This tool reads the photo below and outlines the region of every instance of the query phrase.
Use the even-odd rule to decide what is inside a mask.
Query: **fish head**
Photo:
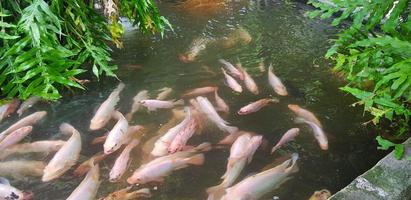
[[[322,150],[328,150],[329,146],[328,148],[328,142],[326,141],[322,142],[320,142],[319,145]]]
[[[102,128],[106,124],[108,120],[102,119],[93,119],[92,121],[91,119],[90,128],[89,126],[90,130],[97,130]]]
[[[300,108],[301,107],[295,104],[288,104],[288,108],[294,112],[298,112]]]
[[[141,172],[137,171],[132,175],[132,176],[127,179],[127,183],[132,184],[144,184],[148,182],[146,177],[143,175],[139,173]]]
[[[248,110],[244,108],[241,108],[237,113],[240,115],[244,115],[248,114]]]
[[[110,171],[109,178],[109,182],[118,182],[120,179],[122,174],[118,173],[119,172],[115,170],[111,170],[113,171]]]
[[[118,142],[112,140],[108,138],[107,138],[103,146],[104,148],[104,153],[106,154],[110,154],[114,152],[120,148],[121,146],[122,145]]]
[[[283,85],[276,85],[278,86],[274,86],[276,87],[274,88],[276,92],[277,93],[282,96],[287,96],[288,94],[287,90],[286,89]]]

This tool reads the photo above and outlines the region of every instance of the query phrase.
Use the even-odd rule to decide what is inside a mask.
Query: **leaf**
[[[388,150],[390,148],[395,146],[396,144],[391,142],[387,140],[382,138],[381,136],[377,136],[376,139],[377,140],[379,147],[378,145],[378,149],[384,150]]]
[[[403,157],[404,153],[404,145],[400,144],[396,144],[395,146],[394,153],[394,157],[399,160]]]

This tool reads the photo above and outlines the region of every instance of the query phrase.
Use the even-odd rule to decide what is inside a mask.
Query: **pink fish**
[[[269,67],[268,73],[268,77],[269,83],[277,94],[283,96],[287,96],[288,94],[288,93],[285,87],[279,78],[273,73],[273,68],[271,64]]]
[[[247,89],[252,93],[256,95],[259,94],[259,90],[257,86],[257,85],[253,79],[244,68],[241,67],[241,64],[240,64],[236,67],[243,73],[244,77],[244,83]]]
[[[104,153],[107,154],[113,153],[121,147],[121,145],[125,144],[130,137],[128,130],[129,127],[128,122],[122,114],[122,113],[116,111],[112,114],[113,118],[117,119],[117,122],[108,134],[103,146],[104,148]]]
[[[163,109],[169,109],[175,107],[173,106],[183,105],[184,103],[184,101],[182,100],[175,101],[169,100],[171,101],[157,100],[151,99],[147,99],[145,100],[141,100],[139,103],[144,106],[146,107],[150,110]]]
[[[82,163],[74,170],[73,175],[77,177],[81,177],[85,175],[91,168],[92,164],[93,161],[95,165],[96,164],[97,164],[104,160],[108,155],[103,152],[99,152],[91,157],[91,158],[87,160]]]
[[[203,95],[214,92],[215,91],[219,88],[211,86],[205,86],[207,87],[202,87],[189,90],[185,92],[185,93],[181,96],[185,98],[188,97],[194,97],[198,96]]]
[[[196,98],[196,102],[197,101],[201,112],[205,114],[206,114],[207,118],[215,124],[220,130],[225,131],[230,133],[234,133],[238,131],[238,128],[233,126],[229,126],[229,123],[223,119],[218,114],[213,106],[207,98],[199,96],[199,97]]]
[[[130,153],[134,147],[136,147],[140,142],[141,141],[137,139],[133,139],[124,149],[121,153],[117,158],[109,174],[109,181],[111,182],[115,182],[119,181],[126,171],[127,169],[130,164]]]
[[[24,112],[35,104],[41,100],[41,98],[36,96],[32,96],[34,97],[31,97],[22,103],[17,111],[17,112],[19,116],[20,117],[23,113]]]
[[[47,140],[43,141],[38,141],[31,143],[17,144],[9,147],[0,152],[0,160],[6,158],[11,155],[17,154],[36,153],[49,153],[57,151],[65,144],[65,141],[59,140]]]
[[[131,191],[132,187],[132,186],[125,188],[114,192],[110,194],[104,198],[98,199],[101,200],[134,200],[142,198],[149,198],[152,196],[149,189],[147,188],[143,188],[135,191]]]
[[[294,112],[297,116],[302,118],[308,121],[310,121],[314,123],[320,127],[320,128],[324,128],[323,127],[321,123],[315,115],[311,112],[307,110],[302,108],[298,105],[294,104],[289,104],[288,107],[290,110]]]
[[[222,67],[221,69],[225,77],[225,84],[229,87],[234,91],[240,93],[244,90],[242,88],[241,86],[234,78],[227,74],[225,70]]]
[[[223,59],[219,59],[219,61],[229,73],[231,75],[240,80],[244,80],[245,77],[244,76],[243,72],[235,67],[233,66],[235,65],[233,65],[227,61]]]
[[[33,127],[31,126],[24,126],[14,131],[5,137],[0,143],[0,151],[2,151],[8,147],[18,143],[22,140],[32,131]]]
[[[170,153],[174,153],[178,151],[181,151],[185,146],[188,140],[193,136],[196,131],[198,126],[196,120],[193,116],[188,123],[176,136],[171,143],[168,149],[169,154]]]
[[[229,113],[229,107],[225,101],[219,96],[217,90],[215,92],[215,98],[216,108],[217,106],[216,110],[219,111],[221,111],[225,113]]]
[[[47,115],[47,112],[45,111],[40,111],[29,115],[21,119],[2,132],[0,134],[0,141],[4,139],[7,135],[16,130],[22,127],[32,125],[36,123],[42,119]]]
[[[308,125],[309,125],[313,132],[314,136],[316,139],[319,145],[322,150],[328,150],[328,139],[325,133],[322,128],[315,123],[316,122],[309,121],[303,118],[297,117],[295,120],[296,123],[305,123]]]
[[[278,143],[272,148],[271,153],[272,154],[282,146],[287,143],[295,139],[295,137],[299,135],[299,128],[293,128],[284,133],[283,135]]]
[[[0,122],[4,119],[10,116],[17,108],[20,103],[21,102],[17,99],[14,99],[9,102],[0,106]]]
[[[264,98],[266,99],[261,99],[257,101],[251,103],[241,108],[238,112],[239,115],[244,115],[256,112],[258,111],[265,106],[270,103],[277,103],[280,101],[277,99],[272,99]]]
[[[86,176],[83,180],[70,195],[66,200],[94,200],[101,182],[99,181],[100,173],[99,165],[98,164],[94,164],[94,162],[91,162],[90,170],[88,172]]]

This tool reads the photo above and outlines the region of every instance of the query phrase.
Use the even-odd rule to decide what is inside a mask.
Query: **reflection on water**
[[[327,40],[336,32],[327,23],[306,18],[304,12],[309,8],[304,5],[287,1],[259,1],[227,3],[226,8],[211,17],[207,15],[197,15],[177,9],[174,3],[162,1],[160,7],[163,15],[167,16],[174,27],[174,33],[168,32],[163,40],[157,36],[145,36],[128,26],[124,39],[125,48],[114,52],[115,63],[119,66],[118,76],[126,85],[119,104],[119,110],[125,113],[129,112],[133,96],[139,91],[145,89],[155,95],[157,90],[164,87],[172,87],[175,92],[173,98],[177,98],[182,91],[201,86],[216,85],[221,88],[220,94],[231,107],[232,113],[226,117],[228,121],[242,129],[262,134],[273,146],[287,129],[297,126],[293,122],[293,115],[287,108],[286,104],[293,103],[301,105],[316,113],[322,122],[330,138],[330,149],[322,152],[306,127],[301,126],[302,132],[295,142],[291,143],[273,155],[260,151],[256,152],[253,162],[244,169],[239,180],[251,173],[260,171],[265,166],[284,154],[295,152],[300,154],[299,166],[300,170],[292,179],[266,196],[265,200],[277,196],[281,199],[308,199],[314,191],[325,188],[334,193],[375,163],[383,155],[375,149],[374,133],[360,125],[364,120],[362,111],[348,106],[354,99],[338,91],[338,87],[342,85],[329,71],[329,64],[322,57],[328,46]],[[95,132],[88,131],[89,122],[96,108],[108,95],[117,83],[113,80],[106,79],[96,83],[90,83],[86,92],[73,96],[66,97],[61,101],[49,104],[43,103],[30,110],[46,110],[50,113],[41,124],[35,127],[31,140],[64,138],[58,134],[58,126],[63,122],[69,122],[82,133],[83,147],[80,163],[101,150],[101,146],[92,146],[88,145],[92,139],[103,134],[106,130]],[[206,199],[205,189],[220,182],[220,177],[225,171],[229,149],[219,149],[207,153],[205,166],[198,167],[190,167],[172,174],[154,193],[153,199]],[[183,64],[178,60],[177,55],[186,51],[193,39],[203,36],[216,39],[226,36],[239,25],[249,31],[253,39],[249,45],[240,45],[227,49],[212,46],[198,56],[198,62]],[[224,84],[218,61],[221,57],[235,63],[237,57],[255,80],[262,91],[258,97],[246,92],[240,95],[233,94]],[[73,177],[70,170],[63,177],[50,183],[42,183],[38,178],[11,182],[16,187],[34,192],[36,199],[65,199],[79,183],[82,179]],[[234,112],[247,103],[265,97],[276,96],[268,84],[266,73],[262,73],[258,67],[261,62],[273,64],[275,73],[282,79],[291,95],[287,97],[279,97],[280,103],[267,107],[256,113],[244,116],[237,116]],[[168,120],[171,115],[167,110],[151,113],[141,112],[136,114],[133,123],[147,125],[155,128],[147,134],[146,140],[155,133],[155,129]],[[113,184],[108,182],[108,173],[113,163],[112,157],[101,164],[103,182],[98,192],[99,197],[126,186],[125,182]],[[213,130],[200,137],[189,140],[198,142],[216,139],[217,133]],[[131,169],[138,167],[141,156],[137,150],[133,155],[134,160]],[[1,131],[17,119],[13,117],[1,125]],[[41,157],[37,159],[49,159]]]

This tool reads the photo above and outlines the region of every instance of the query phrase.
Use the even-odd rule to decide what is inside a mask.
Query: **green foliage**
[[[384,139],[380,136],[377,136],[376,139],[379,145],[378,149],[384,150],[388,150],[389,148],[394,147],[394,154],[395,158],[400,159],[402,158],[404,154],[404,150],[405,150],[403,145],[401,144],[396,144]]]
[[[2,0],[0,4],[0,45],[4,48],[0,48],[0,84],[1,96],[12,97],[16,96],[25,99],[32,95],[38,96],[50,100],[55,100],[61,97],[59,90],[66,87],[73,87],[83,89],[82,85],[78,83],[75,77],[91,69],[92,73],[98,78],[102,75],[116,77],[114,73],[116,66],[111,65],[110,48],[106,43],[111,41],[121,45],[120,39],[124,31],[117,18],[122,14],[131,19],[144,32],[153,33],[157,31],[163,34],[165,26],[170,25],[165,18],[159,15],[156,7],[151,0],[119,1],[118,6],[123,13],[115,11],[116,17],[107,19],[97,11],[93,9],[93,1],[87,4],[82,0],[27,0],[23,1],[9,0]]]
[[[401,135],[409,129],[411,111],[410,107],[411,97],[411,8],[408,0],[377,0],[369,1],[359,0],[345,1],[341,0],[319,1],[311,0],[308,2],[318,9],[309,13],[310,17],[333,18],[332,25],[336,26],[345,21],[350,23],[344,25],[338,36],[333,42],[333,46],[328,50],[326,57],[336,60],[335,71],[344,74],[349,83],[341,89],[359,99],[358,104],[364,105],[364,109],[374,116],[372,122],[378,126],[383,118],[389,120],[396,125],[396,134]],[[397,153],[401,151],[400,147],[395,146]]]

